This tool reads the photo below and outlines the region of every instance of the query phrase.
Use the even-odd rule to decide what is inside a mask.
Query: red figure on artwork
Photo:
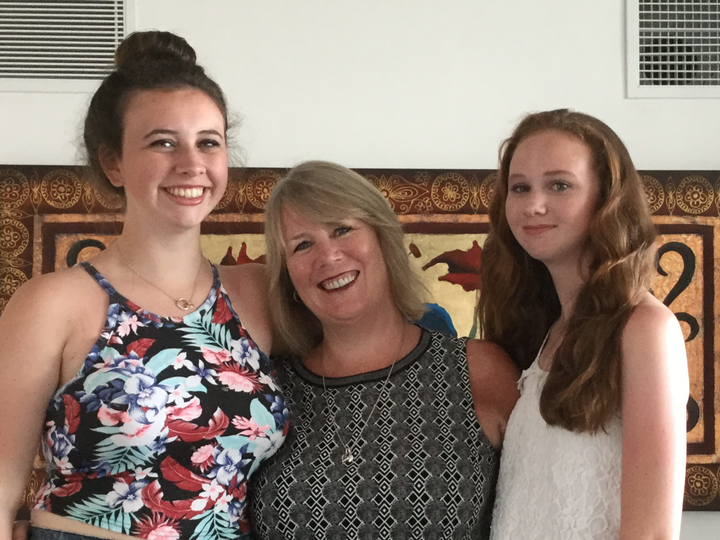
[[[242,242],[237,258],[233,258],[232,246],[228,247],[226,254],[220,262],[221,265],[241,265],[249,263],[256,263],[265,264],[265,256],[264,254],[254,259],[250,258],[247,254],[247,243]]]
[[[467,292],[480,289],[480,278],[479,273],[481,262],[482,250],[477,241],[473,241],[471,248],[465,251],[458,249],[447,251],[434,258],[421,268],[425,270],[439,263],[445,263],[448,267],[448,273],[438,278],[441,281],[446,281],[453,284],[460,285]],[[417,247],[411,244],[411,249],[417,250]]]

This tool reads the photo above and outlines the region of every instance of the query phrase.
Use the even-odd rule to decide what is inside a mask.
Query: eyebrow
[[[573,176],[577,176],[572,172],[567,170],[559,169],[557,170],[553,170],[544,172],[542,176],[545,177],[557,175],[562,174]],[[515,179],[523,179],[527,177],[527,176],[521,173],[515,173],[508,176],[508,180]]]
[[[158,128],[154,129],[144,136],[144,139],[147,139],[156,135],[169,135],[178,136],[178,131],[162,128]],[[219,137],[224,138],[222,134],[216,130],[212,129],[202,130],[198,132],[198,135],[214,135]]]
[[[549,176],[559,174],[565,174],[573,176],[576,174],[572,172],[567,170],[560,169],[558,170],[547,171],[542,175],[547,176]]]
[[[288,239],[287,238],[287,243],[290,243],[298,240],[304,237],[306,233],[302,232]]]

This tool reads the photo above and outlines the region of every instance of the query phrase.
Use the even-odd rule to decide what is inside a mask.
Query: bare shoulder
[[[12,296],[0,318],[0,352],[12,350],[20,344],[28,351],[33,348],[42,353],[38,357],[56,357],[63,351],[70,340],[77,339],[91,328],[93,332],[99,333],[103,319],[107,312],[107,294],[87,274],[83,269],[74,267],[69,269],[34,277],[22,285]]]
[[[684,340],[680,326],[677,319],[671,310],[647,291],[628,320],[623,331],[623,348],[625,352],[642,351],[649,352],[657,348],[669,348],[673,351],[681,350],[684,358]]]
[[[64,310],[72,310],[73,306],[83,306],[79,299],[87,300],[87,295],[99,292],[98,287],[81,268],[73,267],[73,268],[35,276],[23,284],[12,296],[5,311],[12,313],[21,308],[27,308],[31,312],[48,312],[61,305]]]
[[[473,339],[467,341],[467,351],[468,367],[471,380],[478,388],[483,390],[483,394],[491,400],[502,399],[507,396],[514,396],[517,391],[517,382],[520,374],[518,369],[509,356],[501,347],[494,343],[484,340]]]
[[[669,309],[647,292],[630,317],[623,331],[622,339],[623,363],[623,376],[625,389],[638,394],[642,386],[646,390],[653,388],[656,395],[661,394],[660,389],[672,387],[682,403],[687,399],[688,373],[686,351],[683,333],[676,317]]]
[[[68,343],[80,336],[84,336],[85,328],[89,326],[88,320],[92,320],[92,324],[99,325],[91,318],[100,319],[103,314],[103,292],[80,267],[34,277],[24,284],[14,293],[0,318],[0,364],[3,369],[9,369],[18,358],[23,358],[23,364],[28,368],[26,378],[38,382],[42,377],[47,391],[53,389],[60,372],[63,356],[67,355]]]
[[[512,374],[519,375],[519,371],[509,356],[501,347],[494,343],[486,340],[470,339],[467,343],[467,356],[469,364],[473,364],[479,373],[483,373],[490,376],[498,371],[506,372]]]
[[[676,317],[671,310],[649,292],[645,292],[641,300],[636,307],[626,325],[633,329],[641,329],[647,326],[655,327],[658,325],[670,325],[679,327]]]

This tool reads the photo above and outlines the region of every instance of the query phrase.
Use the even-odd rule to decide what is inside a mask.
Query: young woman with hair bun
[[[484,247],[481,277],[483,283],[478,310],[484,337],[501,345],[524,371],[519,381],[521,396],[509,419],[503,449],[493,521],[493,539],[677,539],[679,534],[685,467],[685,407],[688,396],[688,376],[683,336],[674,314],[647,290],[654,269],[655,233],[639,177],[623,143],[607,125],[594,117],[564,109],[527,115],[501,147],[499,173],[490,210],[491,231]]]
[[[0,540],[8,540],[39,440],[48,463],[48,478],[39,490],[30,533],[32,540],[141,537],[174,540],[240,538],[250,531],[246,501],[248,477],[283,442],[288,424],[283,397],[273,380],[266,355],[271,346],[271,326],[267,309],[265,272],[259,264],[217,268],[204,258],[200,246],[200,224],[222,197],[228,180],[227,109],[222,91],[195,61],[195,52],[184,39],[167,32],[132,33],[118,48],[115,68],[93,96],[85,120],[84,139],[89,162],[100,183],[125,197],[124,226],[117,240],[88,261],[56,273],[34,277],[14,294],[0,320],[0,376],[5,384],[0,400]]]

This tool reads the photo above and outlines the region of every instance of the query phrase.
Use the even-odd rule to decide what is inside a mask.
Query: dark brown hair
[[[102,187],[118,194],[124,194],[123,188],[113,186],[107,178],[101,166],[101,155],[118,157],[122,155],[123,121],[125,111],[129,98],[133,93],[144,90],[192,88],[202,91],[214,101],[223,115],[226,132],[228,128],[228,112],[225,98],[221,89],[196,62],[195,50],[183,38],[169,32],[157,31],[131,33],[119,46],[115,54],[115,70],[105,78],[92,98],[85,118],[83,138],[88,162]]]
[[[552,324],[560,316],[560,305],[551,277],[545,265],[529,256],[514,238],[505,215],[509,167],[515,151],[522,140],[541,131],[556,130],[576,137],[587,145],[591,152],[595,171],[600,183],[600,205],[591,222],[586,249],[590,257],[590,274],[579,294],[564,338],[555,355],[540,401],[541,413],[548,423],[576,431],[598,432],[619,409],[621,394],[621,337],[623,329],[653,273],[655,229],[651,220],[641,181],[624,144],[606,124],[589,115],[562,109],[527,115],[500,148],[498,177],[489,211],[491,230],[484,247],[481,275],[482,286],[477,314],[483,337],[496,342],[506,349],[522,370],[531,364]]]

